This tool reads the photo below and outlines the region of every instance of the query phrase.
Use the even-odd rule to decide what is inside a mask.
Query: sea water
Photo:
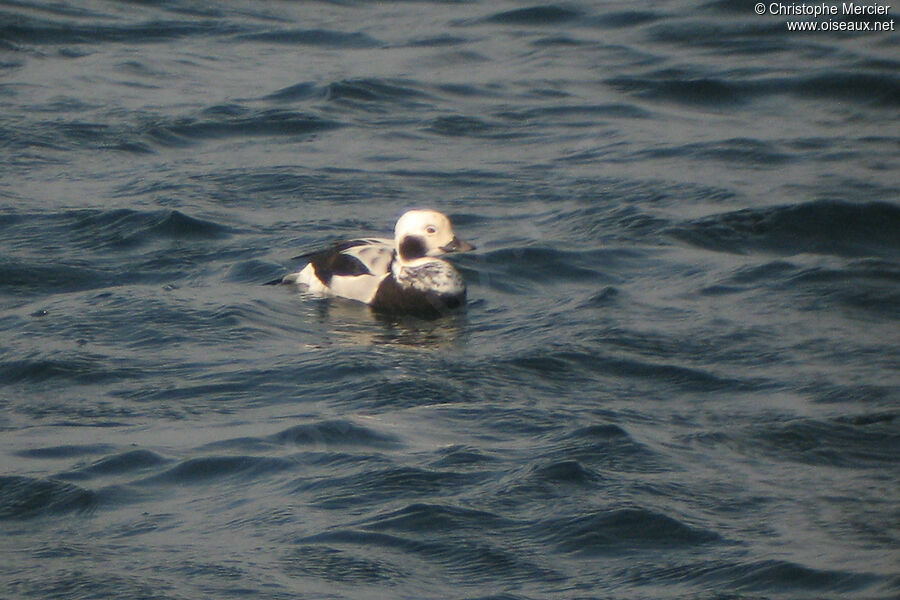
[[[900,82],[896,32],[790,32],[789,22],[822,22],[825,17],[787,16],[738,0],[633,2],[323,2],[24,0],[0,4],[0,597],[4,599],[591,598],[895,598],[900,592],[900,193]],[[262,284],[304,265],[294,257],[347,237],[389,235],[399,214],[411,206],[441,209],[477,251],[451,258],[469,284],[468,309],[433,321],[378,316],[362,305]],[[897,14],[826,17],[885,25]]]

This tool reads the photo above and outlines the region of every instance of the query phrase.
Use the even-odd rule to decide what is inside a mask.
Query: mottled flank
[[[900,68],[896,31],[788,31],[787,22],[884,25],[899,15],[760,15],[744,0],[326,2],[17,0],[0,4],[0,598],[4,600],[438,600],[681,600],[891,600],[900,597],[900,178]],[[458,236],[430,247],[427,228],[395,241],[391,231],[400,214],[420,206],[450,214]],[[307,264],[327,286],[264,286],[265,281],[297,280]],[[400,249],[406,264],[372,299]],[[343,245],[344,253],[321,252],[332,240],[385,237]]]

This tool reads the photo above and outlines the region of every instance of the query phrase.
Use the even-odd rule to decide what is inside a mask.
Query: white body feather
[[[390,266],[394,255],[393,240],[385,238],[367,238],[362,240],[363,244],[346,249],[340,252],[358,259],[369,271],[371,275],[333,275],[329,284],[323,283],[317,276],[311,262],[299,272],[285,276],[284,283],[304,284],[311,293],[344,297],[366,303],[371,303],[382,280],[390,274]]]

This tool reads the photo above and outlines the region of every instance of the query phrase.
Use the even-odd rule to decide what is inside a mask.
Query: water
[[[895,598],[900,592],[900,370],[900,177],[897,33],[788,33],[785,16],[755,16],[752,1],[542,4],[503,2],[133,2],[21,0],[0,5],[0,536],[0,598],[711,598]],[[302,265],[290,259],[338,237],[388,234],[398,214],[412,205],[443,209],[479,251],[453,258],[469,283],[470,306],[461,314],[429,322],[375,317],[366,307],[261,284]]]

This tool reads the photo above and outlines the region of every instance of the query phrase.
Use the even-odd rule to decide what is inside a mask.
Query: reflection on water
[[[341,298],[323,297],[300,290],[292,285],[288,290],[296,296],[301,318],[316,323],[316,328],[323,336],[309,347],[340,345],[360,347],[383,345],[396,345],[412,347],[422,350],[451,351],[456,348],[462,348],[468,326],[468,321],[465,309],[433,319],[424,319],[412,316],[383,314],[362,303]]]

